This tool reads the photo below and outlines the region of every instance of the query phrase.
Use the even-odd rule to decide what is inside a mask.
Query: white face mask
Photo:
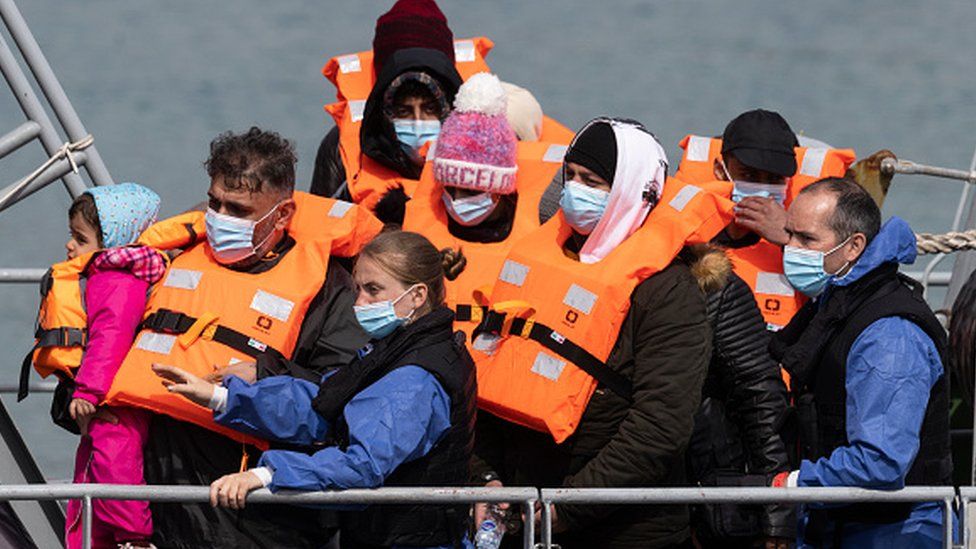
[[[216,261],[224,265],[229,265],[237,263],[254,256],[257,252],[274,234],[273,229],[257,244],[253,243],[255,228],[277,210],[279,203],[258,220],[247,220],[219,213],[212,209],[208,208],[205,218],[208,242]]]
[[[498,201],[495,196],[487,192],[456,199],[451,197],[449,193],[445,190],[442,195],[442,200],[449,215],[459,224],[463,226],[474,226],[479,224],[489,217],[497,207]]]

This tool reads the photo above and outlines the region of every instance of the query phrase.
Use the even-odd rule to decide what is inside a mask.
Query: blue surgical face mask
[[[403,147],[415,152],[419,150],[423,145],[429,141],[436,140],[441,130],[441,124],[440,120],[395,119],[393,122],[397,138]]]
[[[373,339],[380,339],[390,334],[398,327],[403,325],[411,318],[415,311],[411,311],[407,317],[399,317],[395,310],[395,304],[413,289],[416,285],[410,287],[394,300],[386,300],[364,305],[354,305],[354,312],[357,320],[365,332]]]
[[[785,204],[786,190],[786,185],[777,183],[765,183],[733,179],[724,163],[725,162],[721,162],[722,168],[725,173],[727,180],[733,183],[733,188],[731,199],[734,203],[738,203],[745,198],[753,196],[773,199],[781,205]]]
[[[463,226],[472,226],[477,225],[489,217],[496,207],[498,202],[495,197],[490,193],[485,192],[458,199],[452,198],[448,192],[444,191],[442,195],[442,200],[448,213],[454,221]]]
[[[568,223],[580,234],[587,235],[591,233],[603,216],[609,200],[609,192],[593,188],[574,180],[566,181],[560,199],[560,206]]]
[[[784,273],[792,286],[797,290],[810,297],[816,297],[823,291],[830,279],[834,277],[848,266],[849,262],[840,267],[835,273],[829,273],[824,270],[824,261],[825,257],[835,252],[847,243],[851,238],[847,239],[828,251],[824,252],[789,246],[784,247],[783,261]]]
[[[272,229],[258,244],[253,242],[255,227],[264,221],[279,207],[280,203],[275,206],[257,221],[238,218],[219,213],[212,209],[208,208],[205,219],[208,243],[216,261],[224,265],[234,264],[249,258],[256,254],[257,250],[266,243],[274,233]]]
[[[734,180],[731,198],[734,203],[739,203],[742,199],[753,196],[757,197],[770,198],[782,205],[785,203],[786,188],[786,184],[771,184],[738,180]]]

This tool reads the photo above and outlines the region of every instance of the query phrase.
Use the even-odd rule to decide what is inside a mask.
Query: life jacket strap
[[[282,355],[279,351],[247,335],[225,326],[216,323],[213,333],[212,340],[256,359],[260,354],[271,353]],[[191,330],[199,319],[182,313],[166,309],[160,309],[149,315],[143,322],[140,328],[162,333],[181,335]]]
[[[70,347],[83,346],[87,344],[87,332],[84,328],[62,327],[48,329],[39,329],[35,332],[36,348],[47,347]]]
[[[510,319],[509,328],[505,329],[507,313],[489,311],[475,333],[488,332],[504,337],[516,336],[535,341],[548,350],[572,363],[619,396],[630,402],[632,398],[633,389],[630,380],[610,368],[607,364],[567,338],[547,326],[531,319],[517,318]]]
[[[470,322],[481,323],[484,318],[488,313],[490,307],[467,304],[457,304],[455,307],[455,321],[462,322]]]
[[[39,349],[47,347],[84,347],[87,343],[87,332],[84,328],[64,327],[58,327],[49,329],[38,328],[35,334],[36,341],[34,346],[26,355],[22,363],[20,374],[17,398],[18,403],[23,400],[29,395],[29,388],[30,370],[33,363],[34,352]]]
[[[33,360],[33,353],[40,347],[36,344],[26,355],[22,363],[20,374],[17,398],[17,402],[20,402],[28,396],[29,392],[29,386],[30,372]]]

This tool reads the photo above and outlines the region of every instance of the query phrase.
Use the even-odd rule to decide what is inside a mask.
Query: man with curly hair
[[[213,140],[205,167],[210,178],[206,218],[207,239],[183,255],[205,253],[209,266],[198,275],[232,282],[236,277],[227,271],[250,274],[256,281],[266,274],[281,280],[280,270],[295,268],[288,254],[308,254],[308,239],[296,232],[291,220],[300,214],[294,191],[296,157],[291,143],[277,134],[254,127],[243,133],[224,132]],[[337,262],[336,255],[355,255],[357,244],[348,245],[345,253],[338,253],[334,239],[327,269],[314,273],[315,262],[299,262],[301,271],[284,278],[306,286],[312,298],[304,316],[288,321],[301,323],[298,338],[289,356],[272,353],[259,353],[253,362],[233,362],[210,375],[213,382],[232,375],[248,381],[275,375],[290,375],[318,382],[324,372],[348,363],[367,339],[352,314],[355,297],[349,273]],[[250,504],[245,510],[212,509],[208,504],[154,504],[155,544],[166,547],[319,547],[334,531],[331,515],[319,510]],[[148,484],[207,485],[225,474],[236,472],[261,457],[259,450],[199,426],[164,415],[156,415],[152,423],[145,453],[145,473]],[[351,226],[349,241],[364,243],[381,230],[380,221],[350,204],[337,201],[327,216],[323,214],[320,221],[324,235],[331,224],[345,217]],[[193,290],[171,288],[177,282],[164,281],[159,293]],[[248,295],[241,298],[253,309],[261,307]],[[239,309],[228,305],[228,311],[211,311],[226,316]],[[171,271],[180,270],[182,256],[175,260]],[[274,293],[279,289],[270,282],[267,290]],[[324,281],[317,293],[314,280]],[[157,359],[162,364],[173,355]]]

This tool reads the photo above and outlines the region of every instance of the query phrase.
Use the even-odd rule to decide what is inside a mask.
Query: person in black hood
[[[437,137],[441,122],[447,115],[462,80],[455,67],[453,37],[443,14],[432,0],[399,0],[391,10],[378,19],[373,45],[376,82],[365,104],[360,132],[360,154],[392,170],[401,177],[416,180],[420,175],[424,160],[416,153],[424,143]],[[350,182],[359,183],[359,173],[348,173],[339,151],[340,129],[337,125],[325,136],[317,153],[311,186],[311,193],[362,201],[365,191],[350,188]],[[401,223],[406,196],[402,189],[395,187],[371,204],[380,219],[388,223]]]
[[[251,384],[231,376],[217,386],[175,367],[153,366],[171,391],[212,409],[217,423],[263,438],[292,444],[307,451],[268,450],[254,469],[223,477],[211,484],[211,504],[241,510],[250,491],[267,485],[271,490],[321,490],[399,486],[461,486],[467,483],[474,434],[476,382],[473,362],[460,338],[452,333],[453,313],[444,306],[444,278],[453,279],[465,266],[464,256],[449,249],[439,251],[426,239],[417,233],[393,231],[380,234],[361,251],[353,275],[359,289],[355,308],[357,320],[372,339],[349,365],[315,383],[286,376],[270,377]],[[340,512],[340,540],[343,548],[420,547],[459,547],[468,533],[468,506],[374,505],[360,511]]]

